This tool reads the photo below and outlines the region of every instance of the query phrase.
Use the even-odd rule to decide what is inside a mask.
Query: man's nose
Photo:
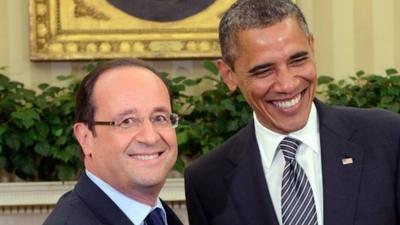
[[[135,136],[138,142],[140,142],[148,144],[153,144],[157,142],[160,137],[158,132],[149,119],[144,119],[142,125],[139,129]]]
[[[286,67],[282,67],[284,68],[280,68],[276,77],[276,86],[277,90],[276,91],[284,93],[289,93],[296,89],[296,82],[297,82],[295,74]]]

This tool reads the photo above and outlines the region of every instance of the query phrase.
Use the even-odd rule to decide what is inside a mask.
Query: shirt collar
[[[266,166],[268,169],[271,165],[277,153],[276,149],[285,136],[289,136],[293,137],[299,140],[304,144],[314,151],[319,154],[320,150],[319,143],[319,136],[318,117],[316,108],[314,103],[312,103],[311,110],[308,120],[305,126],[301,129],[291,133],[287,135],[280,134],[273,131],[263,126],[257,118],[257,117],[253,111],[253,115],[255,126],[255,133],[258,145],[260,150],[265,157]]]
[[[143,222],[146,217],[152,210],[156,208],[160,208],[162,212],[162,216],[165,224],[167,224],[166,215],[165,209],[163,207],[160,199],[158,197],[154,207],[144,204],[133,199],[128,197],[111,186],[90,172],[86,169],[85,171],[88,177],[108,196],[135,225],[143,224]]]

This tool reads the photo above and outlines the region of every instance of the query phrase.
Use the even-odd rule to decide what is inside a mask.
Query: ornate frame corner
[[[180,20],[169,22],[156,22],[137,18],[118,9],[105,0],[29,0],[30,28],[30,57],[32,61],[65,60],[84,60],[117,58],[128,56],[147,59],[180,58],[207,58],[219,57],[220,53],[217,30],[218,23],[224,12],[236,0],[217,0],[208,7],[196,14]]]

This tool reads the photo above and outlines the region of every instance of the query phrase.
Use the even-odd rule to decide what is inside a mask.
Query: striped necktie
[[[163,219],[161,215],[161,209],[157,208],[156,208],[149,213],[145,219],[145,225],[165,225]]]
[[[282,152],[286,161],[283,174],[281,194],[282,214],[282,219],[283,225],[318,225],[314,198],[310,184],[304,171],[295,159],[297,150],[302,141],[289,137],[285,137],[280,143],[278,147]]]

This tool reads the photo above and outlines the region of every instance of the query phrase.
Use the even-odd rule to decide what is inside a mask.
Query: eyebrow
[[[117,118],[125,116],[130,114],[134,114],[138,112],[137,111],[136,109],[129,109],[125,110],[117,114]]]
[[[169,109],[163,106],[159,106],[161,107],[156,107],[153,111],[152,109],[152,113],[157,112],[168,112],[171,110],[167,110]]]
[[[309,52],[305,51],[301,51],[301,52],[296,53],[289,58],[291,60],[301,58],[309,55]]]
[[[139,111],[135,108],[133,109],[128,109],[121,112],[117,114],[117,117],[121,117],[132,114],[137,114],[138,112]],[[152,111],[151,113],[160,112],[169,112],[168,108],[163,106],[158,106],[160,107],[155,107]]]

